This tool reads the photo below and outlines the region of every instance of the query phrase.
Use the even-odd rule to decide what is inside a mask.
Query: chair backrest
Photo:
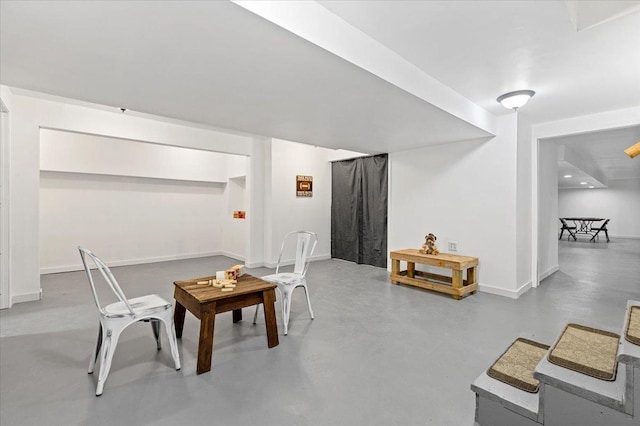
[[[278,264],[275,272],[278,273],[283,254],[287,241],[295,237],[296,243],[296,247],[294,273],[300,274],[305,277],[310,261],[310,259],[315,249],[317,242],[317,236],[315,233],[308,231],[294,231],[286,235],[283,240],[278,260]]]
[[[120,301],[124,303],[132,315],[135,314],[127,299],[110,270],[94,253],[82,247],[78,246],[83,265],[89,281],[96,306],[104,316],[106,313],[99,300],[94,281],[91,270],[87,261],[87,257],[91,259],[107,283],[109,287]]]

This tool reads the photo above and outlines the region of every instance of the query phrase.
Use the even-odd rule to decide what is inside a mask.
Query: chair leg
[[[564,232],[564,228],[562,228],[561,231],[559,238],[559,240],[561,240]]]
[[[173,319],[171,314],[168,319],[163,320],[165,324],[165,327],[170,346],[172,356],[174,361],[175,369],[180,371],[181,367],[181,364],[177,345],[177,341]]]
[[[102,332],[102,325],[100,322],[99,326],[99,330],[98,335],[97,342],[91,357],[89,366],[88,370],[88,374],[92,374],[94,372],[95,364],[101,349],[103,337]]]
[[[157,350],[161,350],[160,332],[161,324],[160,320],[155,319],[151,319],[150,322],[152,329],[157,345]]]
[[[288,326],[290,313],[291,299],[291,294],[288,292],[283,292],[282,308],[283,312],[284,335],[288,335]]]
[[[96,390],[96,396],[100,396],[103,392],[104,386],[110,370],[113,357],[119,336],[119,333],[112,330],[107,330],[107,334],[103,340],[100,363],[101,363],[100,368],[98,382]]]
[[[304,289],[307,301],[309,314],[312,320],[314,319],[314,314],[311,305],[308,289],[306,285],[303,285],[302,288]]]
[[[608,234],[608,230],[604,229],[606,230],[604,230],[607,242],[607,243],[611,241],[610,240]]]

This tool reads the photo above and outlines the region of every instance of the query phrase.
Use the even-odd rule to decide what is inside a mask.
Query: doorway
[[[333,162],[332,167],[331,242],[331,257],[353,262],[386,268],[387,264],[387,215],[388,193],[388,154],[383,154]]]

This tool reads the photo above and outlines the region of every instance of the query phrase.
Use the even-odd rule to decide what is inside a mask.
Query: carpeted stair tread
[[[549,362],[599,379],[610,381],[615,381],[617,365],[617,353],[620,336],[614,333],[576,324],[568,324],[560,337],[549,353],[548,358]]]
[[[628,321],[626,326],[625,335],[626,340],[637,345],[640,345],[640,306],[631,306]]]
[[[543,359],[549,348],[549,346],[527,339],[521,338],[517,338],[510,346],[496,361],[487,371],[487,375],[495,379],[527,392],[534,393],[538,392],[539,388],[539,381],[533,377],[533,373],[538,362]]]

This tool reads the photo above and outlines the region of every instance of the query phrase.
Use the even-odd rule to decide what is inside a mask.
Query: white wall
[[[105,175],[124,176],[225,183],[227,179],[227,170],[228,154],[121,139],[56,130],[40,129],[40,169],[48,171],[101,174]],[[243,156],[233,156],[241,161],[247,158]]]
[[[267,216],[270,221],[270,237],[267,242],[265,261],[271,266],[275,266],[284,236],[291,231],[305,230],[317,233],[318,241],[313,258],[318,259],[330,258],[331,250],[331,166],[328,160],[329,149],[275,139],[271,139],[270,182],[271,194],[269,206],[270,212]],[[296,175],[308,175],[313,177],[313,197],[296,197]],[[294,250],[289,250],[283,256],[283,261],[295,260]]]
[[[97,254],[111,266],[225,254],[244,260],[245,240],[244,222],[232,219],[233,210],[244,210],[244,177],[227,180],[227,170],[246,175],[247,157],[241,156],[56,130],[40,129],[40,213],[40,269],[42,274],[82,269],[76,246],[83,245]]]
[[[12,94],[10,90],[7,86],[0,86],[0,101],[2,102],[3,110],[0,114],[1,125],[0,136],[0,178],[2,185],[0,189],[0,203],[2,203],[0,217],[0,309],[11,308],[10,286],[9,288],[10,274],[10,247],[9,243],[10,237],[10,207],[9,203],[10,195],[10,156],[11,134],[11,127],[13,103]]]
[[[558,269],[558,230],[560,225],[558,213],[558,193],[557,170],[558,147],[555,143],[549,142],[543,142],[539,144],[538,181],[538,221],[539,225],[538,232],[539,249],[538,254],[538,272],[540,281]]]
[[[370,154],[340,149],[329,149],[328,152],[328,161],[332,162],[366,156],[370,155]]]
[[[579,189],[563,189],[559,190],[558,212],[560,217],[598,217],[612,219],[607,226],[610,236],[621,237],[640,238],[640,179],[632,179],[628,180],[612,180],[608,182],[608,188]]]
[[[86,174],[45,172],[40,175],[40,269],[44,273],[78,270],[82,267],[76,247],[81,245],[93,251],[112,266],[213,255],[218,254],[222,246],[221,233],[221,221],[226,210],[223,201],[224,184],[189,182],[175,180],[153,179]]]
[[[458,254],[479,257],[479,278],[480,290],[516,298],[523,290],[523,283],[518,283],[516,275],[516,114],[499,117],[497,136],[486,142],[471,141],[442,145],[390,154],[390,197],[388,246],[390,251],[407,248],[419,248],[426,234],[432,231],[438,238],[438,246],[442,252],[447,252],[447,243],[455,240],[458,244]]]
[[[249,155],[260,150],[260,141],[253,138],[225,133],[202,127],[160,118],[141,117],[109,109],[103,106],[92,106],[85,103],[39,95],[11,89],[13,94],[11,152],[10,195],[11,211],[10,215],[11,225],[10,245],[11,249],[11,270],[10,289],[13,302],[35,300],[40,297],[39,232],[39,192],[40,182],[39,159],[40,128],[55,129],[176,146],[243,155]],[[263,202],[259,198],[263,189],[261,181],[257,178],[250,193],[251,203],[259,213],[253,226],[256,233],[264,234],[263,224],[259,219]],[[258,164],[252,156],[248,175],[259,176],[263,157],[258,157]],[[246,250],[253,255],[252,262],[261,263],[262,249],[251,250],[248,246]],[[254,217],[248,214],[247,225]]]
[[[526,283],[528,286],[533,284],[531,277],[532,268],[531,253],[531,229],[532,225],[531,210],[532,197],[531,196],[532,187],[531,180],[531,142],[532,124],[518,114],[517,144],[517,163],[516,228],[517,250],[517,282],[520,284]]]

